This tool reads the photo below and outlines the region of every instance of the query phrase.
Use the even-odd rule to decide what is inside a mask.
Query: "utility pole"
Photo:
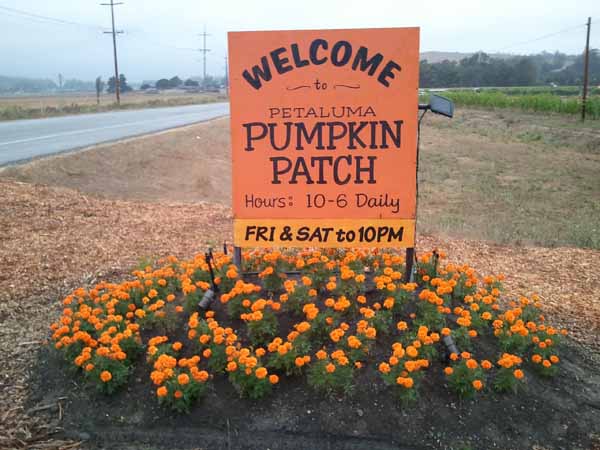
[[[588,17],[587,28],[587,32],[585,52],[584,59],[584,74],[583,85],[582,108],[581,117],[582,121],[585,121],[586,111],[586,105],[588,85],[589,59],[589,46],[591,23],[591,17]]]
[[[228,68],[228,57],[226,56],[224,57],[225,63],[225,79],[224,77],[225,83],[226,95],[229,96],[229,87]]]
[[[207,48],[206,47],[206,37],[211,35],[206,33],[206,27],[204,27],[204,29],[203,33],[199,34],[203,39],[203,45],[202,49],[197,50],[203,53],[203,89],[206,85],[206,54],[211,50]]]
[[[116,39],[116,35],[124,32],[122,31],[116,31],[115,28],[114,10],[114,6],[123,4],[122,2],[114,3],[114,0],[110,0],[110,3],[101,3],[102,6],[110,6],[111,12],[112,27],[112,31],[104,32],[106,34],[112,34],[113,44],[114,63],[115,75],[115,85],[116,101],[119,106],[120,104],[120,79],[118,67],[117,48]]]

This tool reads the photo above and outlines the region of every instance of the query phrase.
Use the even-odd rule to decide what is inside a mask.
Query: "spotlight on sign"
[[[429,100],[429,104],[425,105],[419,105],[419,110],[429,110],[436,114],[439,114],[449,118],[453,118],[454,109],[454,105],[452,101],[444,97],[433,94],[432,93]]]

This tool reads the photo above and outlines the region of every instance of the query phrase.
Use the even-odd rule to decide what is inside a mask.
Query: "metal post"
[[[241,273],[242,271],[242,256],[241,247],[235,246],[234,249],[233,261],[234,263],[237,267],[239,272]]]
[[[404,282],[407,283],[411,281],[411,277],[413,269],[415,250],[414,246],[406,249],[406,262],[405,260],[406,269],[404,278]]]

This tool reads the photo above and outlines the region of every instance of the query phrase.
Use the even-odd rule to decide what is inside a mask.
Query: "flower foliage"
[[[471,266],[446,263],[442,252],[425,253],[418,260],[416,281],[404,283],[404,258],[394,252],[346,250],[288,252],[256,250],[243,253],[244,269],[258,276],[243,278],[227,254],[215,254],[212,262],[219,292],[209,311],[201,312],[196,305],[211,286],[208,262],[203,254],[185,262],[169,256],[155,269],[149,266],[133,272],[133,278],[118,284],[101,282],[90,289],[79,288],[64,298],[62,316],[51,325],[53,345],[66,361],[102,392],[110,395],[129,383],[134,364],[150,364],[150,380],[159,403],[182,412],[189,411],[195,401],[204,395],[213,376],[226,376],[241,396],[257,399],[270,394],[281,378],[305,375],[308,385],[320,392],[337,396],[352,391],[358,371],[372,371],[403,402],[416,400],[424,377],[436,370],[443,371],[443,379],[451,390],[461,397],[473,397],[490,386],[501,392],[515,392],[526,384],[528,372],[550,377],[558,372],[560,339],[566,332],[547,324],[537,295],[510,300],[502,297],[503,275],[480,277]],[[459,353],[449,353],[448,341],[460,348]],[[446,365],[438,363],[446,355]]]

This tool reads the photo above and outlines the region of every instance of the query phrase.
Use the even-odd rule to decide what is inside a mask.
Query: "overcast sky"
[[[384,27],[421,26],[421,51],[479,51],[524,54],[556,50],[572,54],[582,52],[585,41],[585,20],[592,15],[592,47],[600,47],[600,0],[504,0],[499,2],[456,0],[433,1],[371,0],[123,0],[125,4],[115,7],[117,28],[125,31],[118,39],[120,71],[133,81],[149,80],[176,75],[185,78],[202,74],[201,54],[193,49],[202,47],[200,34],[205,24],[208,33],[207,46],[211,51],[207,57],[207,71],[211,74],[224,74],[227,31],[245,30]],[[66,78],[94,79],[98,74],[106,78],[112,73],[112,42],[109,35],[101,34],[110,27],[110,8],[98,4],[110,0],[0,0],[0,75],[55,78],[59,72]],[[15,13],[1,8],[11,8],[74,23],[60,23]],[[535,39],[570,28],[575,28],[544,39]]]

